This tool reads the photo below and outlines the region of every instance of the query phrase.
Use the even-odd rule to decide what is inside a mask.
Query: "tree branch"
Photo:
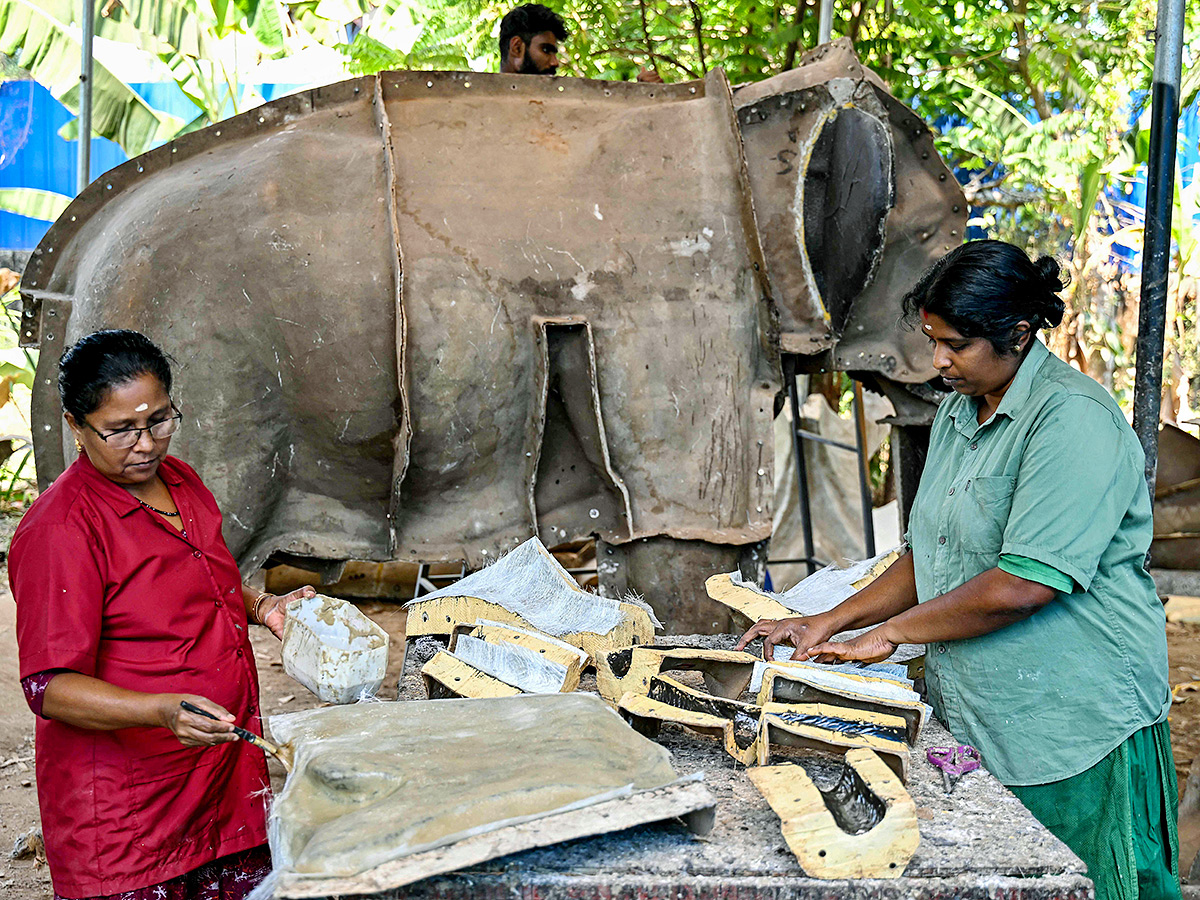
[[[875,0],[857,0],[852,6],[852,17],[848,31],[848,35],[853,42],[857,42],[865,14],[874,6]]]
[[[703,23],[702,13],[696,0],[687,0],[691,9],[693,18],[693,25],[701,70],[705,75],[707,72],[707,67],[704,48],[702,27]]]
[[[677,58],[669,54],[652,51],[650,55],[653,60],[660,60],[674,66],[684,73],[691,79],[699,79],[701,75]],[[640,53],[645,51],[636,51],[616,46],[597,49],[588,54],[588,58],[593,59],[607,55],[621,56],[636,61]]]
[[[1027,6],[1028,0],[1017,0],[1012,8],[1015,14],[1015,28],[1018,52],[1017,69],[1020,76],[1030,93],[1039,116],[1043,120],[1050,118],[1053,114],[1043,91],[1040,86],[1034,83],[1029,69],[1029,39],[1026,26]]]
[[[983,186],[977,189],[971,189],[971,185],[967,185],[962,188],[968,204],[1014,210],[1026,204],[1035,202],[1045,199],[1042,191],[1016,191],[994,186]]]
[[[647,13],[646,0],[639,0],[640,13],[643,32],[648,59],[648,63],[653,67],[655,72],[661,76],[658,69],[652,44],[648,29],[648,18]]]
[[[783,71],[791,70],[794,66],[802,34],[802,25],[807,9],[807,0],[797,0],[794,21],[794,26],[796,30],[796,37],[788,43],[783,66]]]

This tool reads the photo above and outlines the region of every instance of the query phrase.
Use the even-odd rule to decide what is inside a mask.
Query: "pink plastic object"
[[[964,774],[980,767],[981,757],[977,749],[969,745],[959,745],[955,747],[937,747],[929,748],[926,753],[927,760],[941,771],[946,793],[951,793],[956,783]]]

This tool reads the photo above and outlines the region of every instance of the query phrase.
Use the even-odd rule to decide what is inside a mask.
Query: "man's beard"
[[[553,66],[546,69],[538,69],[532,58],[531,54],[527,50],[518,73],[523,74],[546,75],[555,75],[557,67]]]

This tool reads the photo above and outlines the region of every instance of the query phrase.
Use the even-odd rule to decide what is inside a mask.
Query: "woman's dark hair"
[[[1020,248],[1002,241],[982,240],[966,243],[952,250],[933,264],[902,300],[906,320],[915,327],[922,311],[939,316],[965,337],[988,339],[998,355],[1012,355],[1018,339],[1017,324],[1027,320],[1033,333],[1042,328],[1053,328],[1061,322],[1065,307],[1057,293],[1066,287],[1066,278],[1057,261],[1051,257],[1041,257],[1035,262]]]
[[[63,409],[79,422],[101,405],[111,390],[147,373],[157,378],[169,394],[171,389],[172,376],[168,357],[152,342],[142,334],[129,330],[104,330],[90,334],[66,349],[59,362],[58,388]]]

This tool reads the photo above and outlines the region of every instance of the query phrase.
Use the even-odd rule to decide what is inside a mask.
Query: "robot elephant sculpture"
[[[864,368],[916,383],[927,378],[899,337],[855,305],[883,281],[901,281],[936,254],[958,211],[929,200],[941,188],[937,159],[905,183],[881,86],[860,67],[828,79],[825,54],[782,78],[774,95],[759,84],[745,103],[716,71],[700,82],[664,86],[467,73],[386,72],[287,97],[154,150],[108,173],[85,190],[48,232],[23,277],[23,343],[42,348],[34,394],[35,451],[40,481],[52,481],[74,457],[54,388],[59,354],[72,340],[101,327],[127,327],[146,332],[178,361],[178,401],[187,418],[174,449],[196,467],[222,506],[228,543],[247,572],[275,556],[328,564],[349,560],[461,560],[477,568],[536,533],[548,544],[597,535],[602,590],[647,592],[675,630],[715,630],[728,623],[701,598],[707,574],[759,561],[772,523],[772,422],[780,386],[780,347],[826,355],[890,341]],[[858,225],[827,215],[861,114],[874,143],[866,167],[852,175],[873,188]],[[893,213],[916,191],[936,211],[916,226]],[[885,285],[869,303],[894,310],[898,297]],[[857,265],[831,245],[854,233]],[[799,163],[781,175],[780,152],[794,144]],[[935,243],[900,239],[916,228],[927,230]],[[847,48],[834,45],[832,56],[857,66]]]

